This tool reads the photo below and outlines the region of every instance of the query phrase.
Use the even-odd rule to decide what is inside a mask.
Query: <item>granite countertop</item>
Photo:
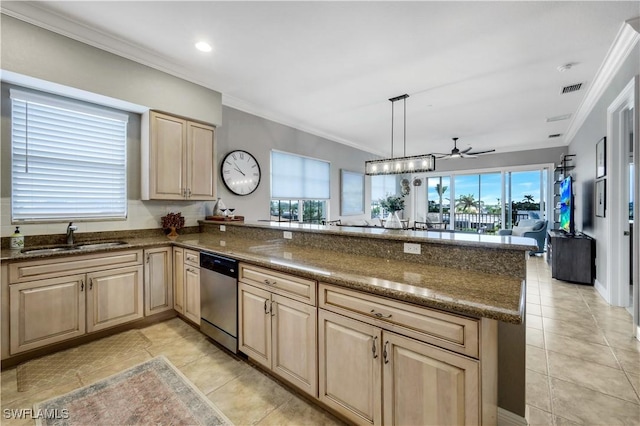
[[[71,250],[49,254],[24,254],[10,250],[1,250],[0,261],[9,262],[132,249],[140,249],[171,245],[225,255],[246,262],[341,286],[416,304],[477,317],[483,317],[518,324],[523,320],[523,282],[515,278],[464,270],[425,265],[411,262],[391,260],[376,257],[350,254],[302,246],[287,245],[283,240],[253,240],[226,235],[222,244],[221,237],[203,233],[183,235],[174,241],[161,237],[123,239],[127,244],[100,250],[84,249]]]

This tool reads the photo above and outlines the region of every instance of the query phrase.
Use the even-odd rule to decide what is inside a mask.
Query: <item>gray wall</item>
[[[472,159],[462,159],[436,160],[436,168],[437,172],[468,170],[502,167],[510,167],[535,164],[558,163],[560,159],[561,154],[566,153],[567,147],[563,146],[562,147],[542,148],[531,150],[502,153],[495,153],[483,155]]]
[[[572,162],[577,166],[570,172],[574,178],[575,214],[576,231],[581,231],[595,238],[596,242],[596,278],[598,282],[608,289],[610,284],[607,280],[607,271],[611,264],[607,251],[610,236],[607,229],[608,221],[611,220],[610,208],[607,208],[607,218],[595,217],[594,198],[594,188],[596,172],[595,145],[603,137],[607,135],[607,108],[640,70],[640,44],[636,46],[597,103],[590,114],[569,145],[569,153],[577,155]],[[612,167],[611,159],[607,158],[607,175]],[[608,185],[607,191],[614,190]],[[636,121],[638,118],[638,111],[636,111]]]
[[[1,60],[2,69],[28,76],[106,96],[154,109],[217,125],[221,125],[221,94],[149,67],[2,14],[0,18],[2,39]]]
[[[218,194],[226,206],[236,208],[236,214],[245,216],[248,220],[269,219],[270,185],[270,154],[272,149],[329,161],[331,165],[331,182],[330,219],[340,218],[340,170],[345,169],[364,173],[364,161],[376,157],[369,153],[313,135],[225,106],[222,111],[223,125],[216,131],[218,159],[219,163],[230,150],[241,149],[250,152],[258,160],[262,174],[262,180],[255,192],[246,196],[239,196],[232,194],[221,181],[218,186]],[[369,217],[370,209],[370,180],[368,177],[365,181],[365,215],[348,217]]]

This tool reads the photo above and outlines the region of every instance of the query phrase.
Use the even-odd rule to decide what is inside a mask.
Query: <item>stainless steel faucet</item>
[[[74,237],[74,231],[77,231],[78,227],[74,225],[73,226],[73,222],[69,222],[69,224],[67,228],[67,244],[72,246],[75,242]]]

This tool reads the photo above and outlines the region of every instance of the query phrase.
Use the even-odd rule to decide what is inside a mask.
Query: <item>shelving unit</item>
[[[559,216],[560,212],[559,206],[560,198],[559,190],[561,181],[564,179],[569,172],[575,168],[573,161],[576,155],[574,154],[562,154],[560,162],[556,168],[555,166],[553,180],[554,184],[553,195],[554,210],[553,219],[553,225],[552,229],[556,230],[559,229],[560,220]]]

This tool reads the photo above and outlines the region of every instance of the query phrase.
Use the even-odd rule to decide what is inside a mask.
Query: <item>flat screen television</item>
[[[574,230],[573,203],[572,178],[569,176],[561,181],[560,186],[560,213],[559,217],[560,225],[560,229],[568,233],[573,234]]]

